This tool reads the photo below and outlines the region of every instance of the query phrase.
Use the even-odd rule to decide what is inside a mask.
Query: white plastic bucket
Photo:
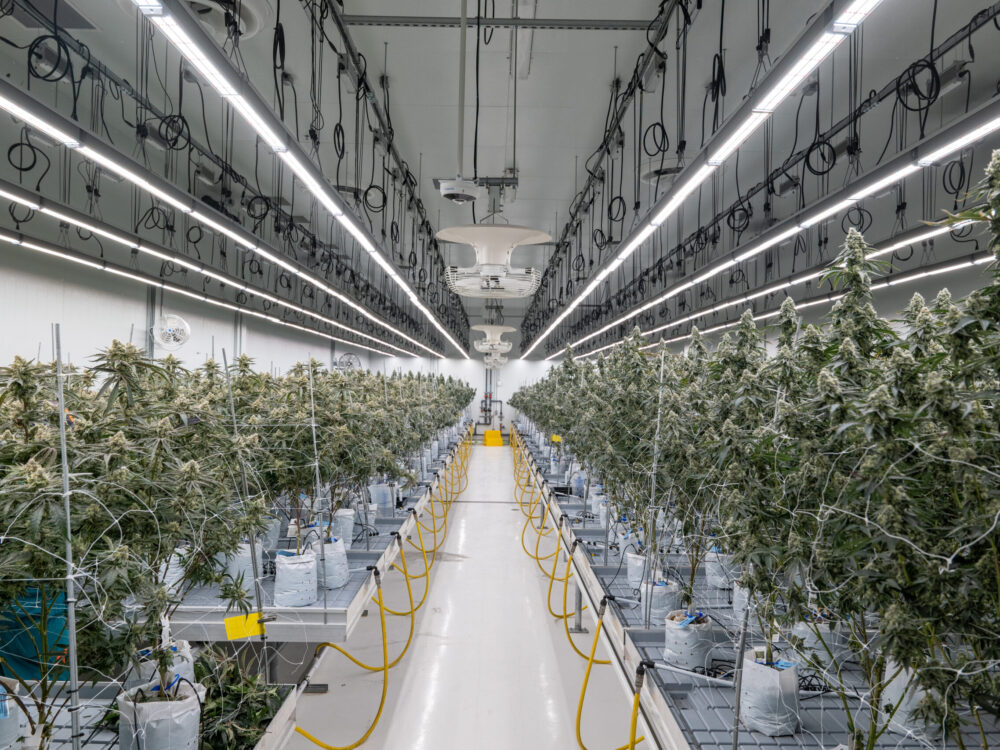
[[[334,523],[335,535],[340,538],[346,550],[351,549],[351,545],[353,540],[356,511],[351,508],[341,508],[336,511],[334,515]]]
[[[235,582],[242,576],[244,590],[250,591],[255,581],[250,542],[244,541],[239,546],[233,556],[228,558],[226,562],[226,572]],[[257,577],[263,577],[263,548],[260,542],[254,542],[256,548],[257,564]]]
[[[665,621],[665,641],[663,653],[664,661],[673,666],[688,670],[710,667],[710,653],[715,645],[714,624],[707,615],[703,615],[696,621],[688,622],[691,618],[685,610],[673,610],[667,614]]]
[[[343,541],[337,537],[323,545],[323,550],[325,558],[325,587],[329,590],[340,588],[348,583],[350,577],[347,554]],[[318,558],[320,553],[319,548],[319,541],[313,543],[313,550]]]
[[[301,555],[287,554],[280,550],[275,558],[276,568],[274,590],[274,605],[281,607],[298,607],[310,605],[318,600],[316,557],[312,551],[304,551]]]
[[[297,538],[299,533],[299,523],[297,519],[290,519],[288,523],[287,529],[285,534],[286,538]]]
[[[132,699],[140,689],[149,696],[159,689],[157,683],[150,683],[121,694],[116,699],[119,715],[119,749],[124,750],[194,750],[199,746],[201,705],[205,698],[205,687],[196,684],[194,688],[189,684],[181,682],[176,688],[177,700],[151,700],[140,703],[134,703]]]
[[[627,579],[631,588],[635,589],[639,588],[643,580],[646,564],[646,558],[644,554],[625,552],[627,571]]]
[[[752,650],[744,653],[742,667],[743,671],[740,693],[740,718],[749,730],[759,732],[770,737],[792,735],[798,730],[799,720],[798,679],[796,664],[780,661],[777,666],[763,663],[763,654]]]

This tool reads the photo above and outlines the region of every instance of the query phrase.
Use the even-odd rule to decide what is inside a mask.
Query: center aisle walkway
[[[363,748],[391,750],[494,750],[576,748],[575,713],[586,662],[572,652],[559,621],[548,615],[545,602],[547,580],[519,546],[523,516],[514,502],[511,449],[476,446],[471,453],[468,488],[451,509],[448,537],[434,567],[428,600],[418,614],[414,640],[402,663],[390,671],[389,694],[383,720]],[[362,735],[377,707],[381,688],[380,674],[368,674],[338,655],[329,651],[314,680],[331,684],[326,695],[304,695],[298,705],[299,724],[329,745],[347,745]],[[610,666],[594,666],[584,711],[583,738],[588,748],[603,750],[619,747],[627,741],[630,701]],[[377,612],[373,607],[346,647],[371,665],[382,661]],[[389,618],[391,660],[406,642],[407,618]],[[389,608],[406,609],[406,590],[394,572],[385,590]],[[590,634],[577,636],[581,650],[588,651],[594,623],[587,612],[583,620]],[[293,750],[316,747],[298,735],[287,746]],[[414,552],[406,557],[419,570],[419,555]],[[562,588],[558,598],[553,591],[553,606],[559,612]],[[419,598],[421,582],[415,582],[414,596]],[[597,657],[608,658],[602,646]]]

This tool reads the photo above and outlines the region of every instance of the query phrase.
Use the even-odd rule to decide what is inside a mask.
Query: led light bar
[[[811,227],[853,206],[856,201],[852,199],[845,199],[828,206],[820,211],[809,216],[802,220],[799,225],[803,229]]]
[[[704,164],[685,182],[682,187],[675,191],[668,202],[654,218],[650,220],[651,225],[659,226],[665,222],[676,210],[708,177],[716,167],[712,164]]]
[[[711,165],[720,165],[744,143],[745,143],[761,124],[770,117],[771,112],[761,111],[753,111],[750,115],[723,144],[708,157],[707,163]]]
[[[918,159],[918,165],[923,166],[928,166],[938,162],[969,145],[1000,129],[1000,116],[968,132],[929,154]]]
[[[846,37],[845,33],[831,32],[825,32],[816,41],[796,62],[790,70],[786,72],[778,82],[752,109],[756,112],[772,113],[792,93],[798,88],[801,84],[833,51]]]
[[[6,111],[15,118],[25,123],[32,128],[42,132],[62,145],[71,148],[76,148],[80,145],[77,139],[43,119],[28,111],[6,97],[0,96],[0,107]]]
[[[88,146],[81,146],[76,151],[83,157],[98,164],[103,168],[118,175],[131,183],[184,213],[190,214],[193,210],[190,205],[167,192],[157,187],[130,169]]]
[[[200,293],[195,292],[162,280],[113,265],[106,261],[96,262],[40,240],[29,240],[0,232],[0,241],[6,242],[12,245],[102,271],[145,285],[159,288],[229,310],[246,313],[273,323],[298,329],[324,338],[328,340],[363,349],[389,358],[394,355],[371,346],[348,340],[280,319],[262,312],[246,309],[240,306]]]
[[[688,323],[731,307],[740,305],[783,289],[813,281],[828,273],[830,265],[818,270],[807,272],[786,281],[775,283],[751,293],[722,302],[710,308],[697,311],[684,317],[641,332],[642,336],[653,335],[669,328]],[[872,283],[872,290],[909,283],[926,277],[940,275],[989,262],[995,258],[991,253],[980,253],[956,262],[946,262],[929,268],[916,270]],[[905,240],[894,242],[869,253],[868,258],[879,257],[920,241],[972,223],[970,221],[913,234]],[[839,299],[845,295],[830,293],[821,299],[796,304],[798,310]],[[574,359],[588,357],[623,343],[616,341],[575,357]],[[736,325],[738,320],[700,332],[706,334]],[[689,338],[688,334],[665,341],[671,343]],[[774,312],[764,317],[770,317],[778,313]],[[658,344],[654,344],[643,348],[652,348]],[[758,321],[764,318],[754,317]]]
[[[184,58],[219,95],[228,102],[250,127],[285,163],[293,174],[328,213],[339,221],[348,232],[398,285],[403,288],[411,302],[443,337],[468,360],[469,356],[397,272],[390,261],[378,249],[370,236],[351,220],[329,186],[315,175],[304,153],[296,146],[293,153],[288,134],[278,125],[270,125],[276,120],[257,111],[247,97],[240,93],[241,82],[228,63],[223,63],[224,71],[211,60],[210,40],[202,40],[202,47],[184,28],[188,12],[176,3],[159,0],[132,0],[138,9],[164,34]]]
[[[321,320],[345,331],[411,356],[418,356],[393,344],[357,330],[338,321],[260,290],[251,287],[236,277],[220,274],[207,267],[201,262],[194,262],[177,252],[153,247],[149,244],[119,233],[109,226],[83,217],[71,209],[57,209],[48,205],[44,198],[33,201],[21,194],[15,186],[10,185],[8,189],[0,189],[0,195],[12,201],[32,208],[68,224],[88,231],[163,261],[170,262],[237,289],[247,291],[261,298],[290,310]],[[324,286],[323,291],[365,314],[372,322],[397,334],[402,335],[333,289]],[[416,345],[420,342],[410,341]]]
[[[877,193],[897,183],[908,176],[921,169],[920,165],[916,164],[908,164],[901,168],[890,173],[886,177],[882,178],[850,195],[850,201],[857,201]]]
[[[661,226],[708,177],[712,171],[740,147],[792,92],[798,88],[882,0],[855,0],[846,7],[827,30],[823,31],[781,76],[776,83],[759,101],[748,104],[750,108],[743,120],[719,146],[712,148],[703,165],[678,188],[672,190],[666,203],[649,222],[654,226]],[[592,282],[573,298],[563,312],[551,322],[523,353],[522,358],[527,357],[598,285]],[[623,252],[615,259],[619,263],[642,243],[629,242],[630,253]],[[607,267],[594,280],[598,282],[607,276],[610,271]],[[829,23],[818,16],[812,28],[816,28],[818,24]],[[778,67],[785,67],[782,60]],[[631,312],[629,318],[637,313]]]

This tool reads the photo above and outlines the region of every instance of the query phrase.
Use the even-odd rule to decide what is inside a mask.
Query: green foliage
[[[561,432],[579,459],[598,473],[618,506],[657,548],[664,547],[647,520],[664,508],[680,528],[681,545],[693,567],[686,596],[693,597],[695,572],[711,544],[732,555],[756,602],[757,630],[769,646],[777,635],[793,645],[792,626],[804,621],[829,642],[831,630],[816,625],[820,621],[837,624],[862,671],[874,710],[859,708],[840,670],[823,671],[829,686],[840,694],[858,747],[872,748],[897,709],[882,697],[889,682],[909,669],[925,695],[919,712],[962,745],[962,731],[978,738],[985,716],[1000,719],[1000,507],[1000,410],[1000,269],[990,285],[957,302],[945,290],[929,305],[917,294],[896,326],[878,315],[871,302],[871,278],[881,272],[859,233],[851,231],[826,280],[840,296],[822,327],[803,325],[789,299],[783,304],[775,325],[776,349],[769,355],[749,313],[710,353],[696,330],[685,355],[641,348],[635,335],[595,363],[567,362],[511,398],[511,403],[543,429]],[[989,223],[992,247],[1000,251],[1000,151],[989,165],[976,207],[955,218]]]

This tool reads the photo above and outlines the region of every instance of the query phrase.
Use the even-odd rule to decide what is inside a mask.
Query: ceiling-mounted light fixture
[[[525,227],[500,224],[481,224],[453,227],[441,230],[436,235],[438,239],[447,242],[471,245],[477,254],[475,266],[461,268],[456,266],[448,267],[445,272],[445,280],[452,291],[461,296],[492,299],[526,297],[532,295],[540,285],[541,271],[537,268],[516,268],[511,265],[511,255],[517,246],[534,245],[551,241],[551,236],[545,232]]]
[[[485,339],[476,340],[473,345],[478,352],[486,354],[507,354],[512,348],[512,342],[501,339],[504,333],[512,333],[516,331],[514,327],[507,326],[486,324],[473,326],[469,330],[484,333]]]

